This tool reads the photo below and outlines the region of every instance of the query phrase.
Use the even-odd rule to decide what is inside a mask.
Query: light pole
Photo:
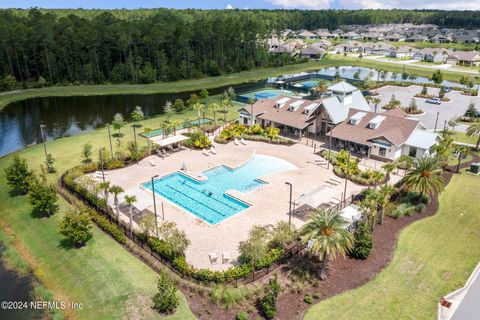
[[[103,182],[105,182],[104,165],[102,151],[106,149],[105,148],[101,148],[99,149],[100,165],[101,163],[102,176]]]
[[[40,124],[40,129],[43,143],[45,156],[45,160],[48,167],[48,154],[46,146],[45,138],[44,134],[43,129],[45,126],[46,125]]]
[[[137,146],[136,129],[136,124],[134,124],[132,125],[133,129],[134,135],[135,151],[137,151],[138,147]]]
[[[435,123],[434,132],[436,132],[438,121],[439,116],[439,112],[437,112],[436,117]]]
[[[289,186],[289,226],[291,226],[292,207],[292,189],[293,187],[291,183],[289,182],[285,182],[285,184]]]
[[[111,157],[113,157],[113,150],[111,138],[110,124],[107,124],[107,125],[109,140],[110,149]]]
[[[333,128],[330,129],[329,140],[329,148],[328,153],[327,166],[327,170],[329,170],[329,167],[331,155],[331,148],[332,138],[332,134]],[[327,127],[327,131],[328,129],[328,123],[326,125]]]
[[[343,198],[344,203],[346,199],[346,197],[347,184],[349,173],[350,157],[350,153],[348,153],[347,163],[345,179],[344,193]]]
[[[156,234],[158,238],[158,225],[157,216],[156,203],[155,190],[154,183],[154,179],[158,177],[158,175],[155,175],[151,178],[152,190],[153,197],[154,211],[155,218]]]

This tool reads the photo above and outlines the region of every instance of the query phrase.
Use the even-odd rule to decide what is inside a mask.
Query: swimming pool
[[[311,81],[306,81],[300,82],[301,85],[306,88],[310,89],[316,86],[317,86],[318,81],[317,81],[309,80]]]
[[[285,171],[297,168],[287,161],[274,157],[262,155],[255,155],[242,166],[233,170],[223,165],[204,171],[203,174],[207,179],[204,181],[199,181],[181,172],[176,172],[166,176],[154,180],[154,191],[158,194],[199,218],[211,224],[216,224],[250,207],[250,205],[227,194],[227,190],[236,190],[243,193],[249,193],[266,183],[257,178],[276,172]],[[147,189],[152,190],[152,186],[151,182],[147,182],[142,185]]]

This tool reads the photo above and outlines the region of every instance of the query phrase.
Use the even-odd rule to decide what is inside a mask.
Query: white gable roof
[[[438,134],[434,133],[419,129],[415,129],[405,143],[407,145],[427,150],[431,148],[432,146],[436,144],[438,138]]]
[[[363,95],[360,91],[361,90],[357,90],[352,93],[352,102],[351,107],[358,110],[365,111],[371,111],[371,109],[368,103]]]
[[[348,117],[348,113],[349,109],[348,107],[344,106],[342,102],[340,102],[337,96],[333,96],[322,100],[322,103],[331,120],[334,124],[337,124],[343,121]]]
[[[350,93],[356,90],[358,90],[356,87],[344,81],[341,81],[327,88],[330,91],[345,93]]]

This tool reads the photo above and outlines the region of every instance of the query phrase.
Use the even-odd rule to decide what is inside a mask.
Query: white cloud
[[[229,3],[228,5],[227,3],[226,9],[234,9],[234,7]]]
[[[271,3],[276,6],[279,6],[283,8],[292,8],[313,9],[325,9],[330,7],[331,2],[334,2],[331,0],[267,0]]]
[[[332,8],[335,3],[340,4],[342,8],[349,9],[390,9],[394,8],[413,9],[428,9],[451,10],[480,10],[480,0],[424,0],[342,0],[338,0],[338,2],[334,0],[266,0],[276,6],[283,8],[316,9],[323,9]]]

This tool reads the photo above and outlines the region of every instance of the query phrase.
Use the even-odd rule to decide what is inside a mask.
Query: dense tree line
[[[445,26],[471,28],[480,26],[480,12],[470,11],[460,12],[417,10],[324,10],[312,11],[290,10],[196,10],[149,9],[131,10],[42,10],[38,9],[24,10],[9,9],[0,11],[0,73],[2,77],[0,87],[7,89],[14,87],[16,81],[40,86],[61,83],[87,83],[122,82],[143,83],[213,76],[259,67],[278,66],[295,62],[289,55],[271,56],[262,41],[273,31],[286,28],[297,29],[335,28],[343,24],[389,23],[398,22],[433,23]]]

